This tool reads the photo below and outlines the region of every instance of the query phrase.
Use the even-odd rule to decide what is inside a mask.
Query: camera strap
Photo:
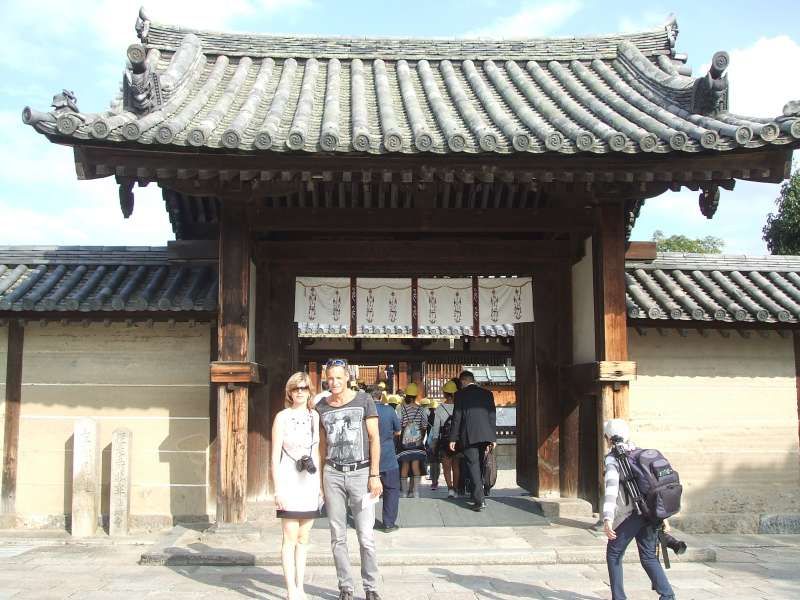
[[[310,409],[308,410],[310,431],[311,437],[311,441],[307,455],[307,456],[311,456],[312,454],[313,447],[315,443],[314,438],[314,422],[313,415]],[[292,461],[297,462],[298,459],[294,458],[287,452],[283,446],[281,448],[281,452],[291,459]]]

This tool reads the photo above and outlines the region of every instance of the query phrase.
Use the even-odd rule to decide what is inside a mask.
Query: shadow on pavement
[[[272,599],[286,599],[285,581],[279,566],[270,568],[244,565],[254,563],[256,557],[251,553],[233,551],[229,549],[215,549],[204,544],[191,544],[189,547],[196,552],[208,556],[218,555],[221,559],[218,565],[210,567],[207,563],[202,566],[188,565],[165,565],[173,572],[195,582],[218,588],[222,591],[232,591],[249,598]],[[338,598],[338,591],[309,584],[305,584],[305,592],[309,598],[331,600]],[[232,564],[230,559],[236,559],[238,563]],[[183,560],[188,557],[184,553]]]
[[[444,568],[431,568],[430,571],[433,575],[451,583],[463,586],[466,591],[477,593],[482,598],[504,600],[510,595],[520,598],[529,598],[539,600],[597,600],[597,596],[587,596],[574,591],[554,590],[528,583],[512,582],[483,574],[479,575],[466,575],[450,571]]]

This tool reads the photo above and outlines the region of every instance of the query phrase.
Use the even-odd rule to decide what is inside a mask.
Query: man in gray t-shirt
[[[320,400],[316,407],[320,415],[321,450],[326,459],[323,474],[323,487],[326,507],[330,525],[332,551],[337,573],[340,600],[353,600],[354,584],[347,546],[347,507],[352,514],[361,550],[361,573],[367,600],[380,600],[377,590],[378,573],[373,530],[375,518],[374,505],[367,497],[377,498],[383,492],[380,477],[380,442],[377,410],[372,396],[347,388],[349,376],[345,360],[336,360],[326,363],[326,375],[331,395]]]
[[[377,417],[377,410],[373,399],[367,393],[359,391],[351,401],[341,407],[335,407],[329,404],[330,397],[322,398],[316,407],[320,415],[322,424],[325,430],[327,452],[325,459],[341,465],[365,462],[370,460],[369,441],[367,426],[367,419],[371,417]]]

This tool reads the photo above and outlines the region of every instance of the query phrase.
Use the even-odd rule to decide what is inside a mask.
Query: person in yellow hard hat
[[[435,438],[437,442],[438,455],[443,468],[444,476],[448,489],[448,497],[455,498],[460,474],[460,458],[456,452],[450,450],[448,444],[454,408],[454,397],[458,388],[454,380],[449,380],[442,388],[444,402],[438,406],[435,412],[434,424],[431,430],[431,436]]]
[[[419,498],[419,483],[422,472],[422,464],[426,456],[424,441],[428,423],[425,410],[415,402],[419,394],[417,383],[409,383],[404,392],[404,400],[399,410],[401,425],[400,445],[398,456],[401,472],[401,492],[405,491],[407,497]]]
[[[386,383],[382,381],[380,381],[377,385],[377,389],[380,390],[381,394],[381,403],[386,404],[388,403],[388,395],[386,391]]]

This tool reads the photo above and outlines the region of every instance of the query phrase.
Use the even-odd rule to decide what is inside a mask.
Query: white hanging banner
[[[297,277],[296,282],[295,307],[295,322],[303,323],[349,328],[350,320],[350,278],[327,278]]]
[[[472,298],[472,280],[468,278],[450,279],[441,278],[437,279],[429,278],[425,279],[419,278],[418,283],[418,322],[420,327],[456,327],[461,328],[472,327],[473,321]]]
[[[532,279],[528,277],[506,277],[502,278],[478,278],[479,296],[479,314],[481,326],[493,326],[533,321]]]
[[[357,292],[357,305],[356,328],[359,333],[405,331],[410,333],[412,324],[412,282],[410,278],[358,278],[356,282]]]

